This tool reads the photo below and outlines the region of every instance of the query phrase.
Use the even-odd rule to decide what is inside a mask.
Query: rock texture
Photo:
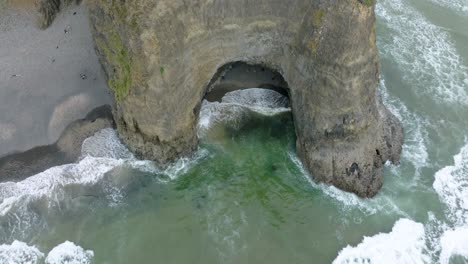
[[[59,12],[65,7],[72,3],[79,4],[82,0],[35,0],[35,5],[37,9],[39,16],[38,23],[40,27],[44,29],[50,26],[56,17]]]
[[[13,181],[19,181],[44,171],[52,167],[75,162],[80,157],[82,144],[85,139],[93,135],[97,132],[105,128],[114,127],[111,107],[106,105],[93,109],[84,119],[77,120],[69,124],[58,140],[53,144],[44,146],[36,147],[27,151],[6,156],[0,159],[0,182]]]
[[[116,105],[114,112],[120,136],[137,155],[164,163],[191,152],[197,145],[196,126],[200,104],[218,70],[229,63],[242,62],[266,67],[281,74],[288,86],[296,129],[298,154],[315,179],[367,197],[374,196],[383,184],[383,164],[387,160],[398,163],[403,136],[400,124],[384,107],[376,95],[376,90],[379,80],[379,63],[375,37],[374,3],[370,0],[288,0],[260,0],[252,1],[230,0],[142,0],[136,1],[114,0],[90,0],[91,18],[96,45],[108,78],[108,84],[114,93]]]

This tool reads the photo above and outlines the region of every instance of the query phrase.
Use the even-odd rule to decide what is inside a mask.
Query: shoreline
[[[78,5],[71,5],[63,9],[48,28],[43,30],[38,27],[38,14],[26,1],[5,3],[8,7],[0,11],[0,113],[0,157],[29,150],[36,147],[54,144],[68,125],[74,121],[85,117],[92,109],[112,102],[106,82],[106,78],[95,51],[94,44],[89,25],[88,11],[84,4]]]
[[[94,109],[83,119],[77,120],[69,124],[60,137],[55,143],[49,145],[39,146],[23,152],[14,153],[0,158],[0,182],[18,182],[53,167],[75,162],[80,158],[81,146],[84,140],[102,129],[111,127],[115,128],[115,124],[113,119],[111,106],[107,105],[103,105]]]

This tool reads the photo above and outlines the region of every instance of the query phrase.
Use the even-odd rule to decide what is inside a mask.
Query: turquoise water
[[[430,1],[426,0],[380,0],[376,11],[378,19],[378,43],[381,53],[382,72],[380,89],[386,105],[401,119],[405,129],[406,139],[400,166],[386,165],[384,188],[374,199],[362,199],[329,186],[312,182],[296,157],[294,128],[289,111],[261,111],[244,107],[211,105],[202,115],[201,122],[209,125],[200,130],[201,145],[193,157],[180,160],[166,169],[160,169],[148,161],[138,161],[121,145],[112,130],[103,130],[83,144],[83,158],[79,163],[52,168],[23,182],[0,184],[0,245],[0,263],[40,263],[45,260],[51,263],[70,263],[62,260],[74,258],[81,263],[223,263],[364,263],[468,263],[468,29],[468,3],[463,0]]]

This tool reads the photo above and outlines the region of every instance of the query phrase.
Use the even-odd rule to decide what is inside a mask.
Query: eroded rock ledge
[[[65,7],[73,3],[80,4],[82,0],[34,0],[35,5],[39,15],[38,20],[39,27],[44,29],[50,26],[59,12]]]
[[[115,117],[121,139],[138,155],[165,163],[191,152],[197,145],[196,129],[199,107],[213,78],[221,67],[233,62],[242,62],[266,67],[281,74],[288,86],[296,129],[298,154],[315,179],[366,197],[374,196],[381,187],[383,180],[383,163],[389,160],[397,164],[400,155],[403,135],[399,122],[381,103],[376,94],[379,77],[379,63],[375,37],[374,1],[348,0],[311,1],[307,0],[260,0],[252,1],[230,0],[142,0],[136,1],[114,0],[89,1],[96,46],[109,79],[108,83],[115,96]]]

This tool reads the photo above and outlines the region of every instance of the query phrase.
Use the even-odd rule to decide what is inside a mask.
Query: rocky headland
[[[211,95],[215,98],[228,90],[248,88],[252,84],[281,91],[289,96],[297,137],[297,153],[313,178],[364,197],[373,197],[383,185],[383,164],[388,161],[399,163],[403,134],[400,123],[383,105],[376,90],[379,80],[379,62],[375,36],[375,1],[346,0],[316,1],[294,0],[289,1],[277,0],[240,1],[234,0],[200,0],[194,1],[172,0],[148,0],[132,1],[90,0],[86,2],[90,10],[91,26],[99,57],[107,77],[107,83],[114,96],[114,117],[120,137],[137,156],[164,164],[191,153],[197,146],[196,126],[202,101]],[[249,82],[242,81],[242,74],[234,74],[239,68],[250,73]]]

